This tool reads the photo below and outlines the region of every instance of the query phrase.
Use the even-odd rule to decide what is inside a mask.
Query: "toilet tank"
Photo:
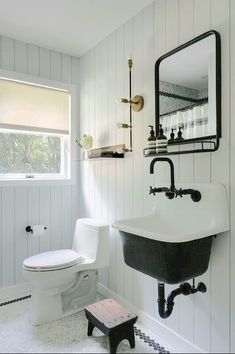
[[[109,255],[110,251],[109,244],[109,225],[105,224],[93,219],[77,219],[75,230],[73,242],[73,250],[79,254],[91,260],[95,263],[94,266],[96,268],[101,268],[109,266]]]

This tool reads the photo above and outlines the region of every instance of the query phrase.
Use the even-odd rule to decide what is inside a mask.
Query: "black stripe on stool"
[[[28,295],[26,296],[14,299],[1,303],[0,302],[0,307],[3,306],[9,305],[17,302],[23,301],[27,299],[31,298],[31,295]]]
[[[147,344],[151,347],[153,347],[153,349],[157,351],[161,354],[166,354],[170,353],[169,351],[165,350],[165,348],[159,345],[161,344],[157,343],[143,332],[135,326],[134,327],[134,331],[136,336],[137,336]]]

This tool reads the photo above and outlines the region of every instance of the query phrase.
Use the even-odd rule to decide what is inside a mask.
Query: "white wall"
[[[28,181],[28,186],[12,186],[0,188],[0,288],[8,287],[23,282],[22,273],[22,261],[27,257],[43,251],[47,251],[51,249],[67,248],[71,246],[71,242],[74,229],[74,224],[78,214],[78,205],[77,201],[79,196],[77,184],[71,185],[64,185],[30,186],[30,181]],[[78,72],[78,59],[73,57],[36,46],[17,41],[4,37],[0,37],[0,68],[3,69],[28,74],[39,77],[69,83],[77,84]],[[45,224],[48,228],[45,235],[38,238],[31,238],[25,231],[25,227],[32,224]],[[76,161],[76,168],[79,166]]]
[[[235,142],[235,118],[235,0],[155,0],[152,4],[104,40],[80,59],[81,101],[80,119],[81,123],[81,134],[87,132],[93,135],[97,146],[127,142],[128,135],[115,127],[118,121],[128,121],[128,107],[116,102],[117,98],[128,96],[128,78],[127,59],[130,55],[133,59],[133,94],[143,94],[145,101],[144,111],[134,114],[134,153],[128,154],[124,160],[103,160],[80,162],[81,170],[82,195],[80,200],[84,215],[101,218],[111,223],[116,219],[146,214],[151,210],[152,198],[148,195],[149,185],[154,183],[149,174],[150,158],[143,158],[142,151],[149,133],[147,125],[154,122],[154,63],[159,56],[182,43],[210,29],[217,29],[222,37],[222,123],[223,135],[219,151],[215,153],[184,155],[172,158],[176,168],[176,178],[178,182],[221,182],[226,186],[230,199],[231,215],[234,215],[235,201],[235,163],[232,155]],[[188,297],[177,298],[173,315],[167,320],[161,320],[157,313],[157,281],[124,265],[120,238],[116,232],[112,231],[112,241],[111,262],[109,272],[105,271],[101,272],[101,282],[106,286],[174,331],[205,351],[218,352],[235,351],[235,283],[234,279],[235,259],[233,255],[235,251],[234,231],[235,221],[231,221],[231,231],[217,238],[214,243],[209,270],[199,279],[205,282],[208,289],[207,293]],[[169,176],[163,165],[155,178],[155,183],[161,184]],[[169,291],[174,287],[168,286]]]

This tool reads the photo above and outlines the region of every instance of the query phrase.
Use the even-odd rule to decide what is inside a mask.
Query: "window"
[[[28,178],[33,179],[70,179],[70,137],[71,103],[71,91],[58,88],[39,85],[33,83],[19,81],[6,78],[0,78],[0,179],[24,179]]]

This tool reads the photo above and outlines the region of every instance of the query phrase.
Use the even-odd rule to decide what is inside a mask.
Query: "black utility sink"
[[[194,184],[193,187],[201,192],[202,197],[200,203],[194,203],[188,195],[183,198],[177,198],[170,200],[161,195],[156,200],[155,208],[152,214],[148,216],[118,221],[113,224],[113,228],[119,230],[121,234],[123,245],[124,259],[127,265],[162,282],[172,284],[183,282],[203,274],[207,270],[209,262],[213,237],[229,229],[228,206],[226,192],[224,186],[220,184]]]

